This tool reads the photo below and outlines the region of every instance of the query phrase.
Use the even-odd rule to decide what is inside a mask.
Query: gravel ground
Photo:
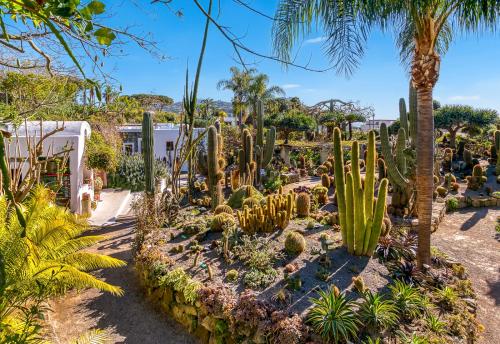
[[[497,328],[500,324],[500,242],[495,231],[495,225],[500,214],[500,207],[495,208],[469,208],[446,215],[438,230],[432,235],[432,244],[456,260],[464,264],[467,268],[475,290],[477,294],[478,306],[478,319],[485,327],[485,331],[479,343],[489,344],[500,343],[500,332]]]
[[[133,229],[133,220],[124,218],[120,223],[96,230],[93,234],[103,234],[109,237],[90,250],[97,253],[106,254],[127,261],[128,265],[122,268],[101,270],[97,274],[102,278],[112,284],[121,286],[125,293],[123,297],[115,297],[107,293],[103,293],[96,290],[88,290],[80,292],[72,292],[64,297],[53,301],[50,305],[51,311],[48,316],[48,338],[55,343],[64,344],[83,333],[96,328],[105,330],[111,334],[111,343],[147,344],[166,343],[179,344],[199,342],[173,320],[159,313],[144,298],[134,272],[132,257]]]

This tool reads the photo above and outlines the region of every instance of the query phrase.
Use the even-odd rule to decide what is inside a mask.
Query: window
[[[134,144],[132,143],[124,143],[123,146],[123,151],[125,155],[132,155],[134,152]]]
[[[167,141],[166,144],[166,151],[169,152],[174,150],[174,142],[172,141]]]
[[[376,124],[374,125],[377,125],[378,127],[379,123],[378,121],[374,123]]]

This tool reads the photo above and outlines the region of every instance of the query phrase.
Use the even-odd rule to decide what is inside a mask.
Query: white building
[[[372,130],[372,129],[379,130],[382,123],[384,123],[388,126],[389,126],[395,122],[397,120],[391,119],[375,119],[373,120],[368,120],[365,122],[360,126],[360,130],[364,131],[365,132]]]
[[[62,186],[57,196],[57,202],[62,205],[67,206],[73,212],[78,213],[82,213],[82,194],[89,193],[92,200],[93,192],[90,182],[92,174],[86,167],[84,159],[85,143],[90,136],[91,132],[91,127],[86,121],[71,121],[65,122],[47,121],[43,121],[41,126],[39,121],[28,121],[26,127],[24,123],[16,129],[11,125],[7,125],[6,131],[10,132],[13,136],[9,139],[6,139],[6,147],[9,154],[11,168],[16,165],[16,161],[21,161],[28,156],[28,139],[32,145],[40,140],[40,138],[58,128],[65,128],[44,140],[42,157],[51,156],[59,153],[71,147],[67,169],[63,174]],[[45,171],[41,176],[41,181],[49,184],[55,181],[56,174],[49,171]],[[27,173],[28,165],[25,163],[21,165],[21,178]]]
[[[179,137],[180,125],[171,123],[158,123],[153,126],[154,144],[154,150],[155,158],[160,159],[166,162],[169,168],[171,168],[174,160],[174,150],[177,139]],[[141,153],[142,149],[142,124],[133,124],[118,127],[118,131],[121,133],[123,141],[123,152],[126,154],[132,154]],[[200,134],[204,132],[205,128],[194,128],[193,138],[196,139]],[[187,171],[187,165],[183,164],[183,171]]]

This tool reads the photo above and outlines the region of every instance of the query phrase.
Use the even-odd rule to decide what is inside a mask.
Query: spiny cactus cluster
[[[145,185],[145,192],[148,194],[154,194],[155,189],[154,170],[154,145],[153,122],[153,114],[150,112],[146,112],[143,114],[142,131],[143,159],[144,159]]]
[[[476,165],[475,165],[473,169],[472,176],[468,176],[466,177],[467,183],[467,187],[472,190],[478,190],[486,183],[487,179],[487,178],[484,174],[482,167],[478,164]]]
[[[241,211],[236,211],[240,226],[246,234],[253,234],[259,232],[265,232],[269,233],[273,232],[277,229],[284,230],[288,225],[290,220],[295,212],[296,194],[291,191],[286,195],[282,193],[282,188],[278,194],[268,195],[265,200],[265,204],[261,205],[254,205],[253,208],[246,207]]]
[[[444,186],[447,190],[451,190],[456,191],[459,189],[459,184],[458,184],[455,176],[451,173],[447,173],[444,178]]]
[[[468,168],[472,168],[473,166],[473,159],[471,150],[465,149],[463,151],[463,160],[465,163],[465,167]]]
[[[213,216],[210,228],[211,228],[212,231],[218,232],[222,231],[226,228],[230,228],[234,227],[236,223],[233,215],[228,213],[223,212]]]
[[[407,113],[405,101],[402,97],[400,100],[400,119],[401,127],[398,132],[398,135],[394,151],[390,142],[387,126],[383,123],[380,129],[380,135],[382,151],[387,169],[387,174],[392,186],[392,192],[391,205],[396,215],[405,215],[411,207],[410,203],[413,198],[414,189],[413,185],[414,167],[413,159],[409,159],[408,150],[414,151],[417,143],[417,106],[416,91],[410,86],[409,98],[410,102],[409,110]]]
[[[271,127],[267,132],[266,140],[264,143],[263,112],[263,103],[259,100],[256,105],[257,111],[257,128],[256,141],[254,146],[252,134],[248,129],[244,129],[242,133],[242,149],[239,150],[238,157],[239,185],[260,185],[261,181],[261,169],[267,168],[272,160],[276,136],[276,131],[275,127]]]
[[[343,242],[349,252],[358,255],[371,255],[375,248],[383,228],[388,184],[388,179],[381,179],[377,200],[374,196],[375,184],[376,153],[375,146],[375,134],[372,130],[368,136],[366,168],[366,174],[363,187],[361,179],[359,160],[359,143],[355,140],[352,145],[351,164],[352,171],[344,175],[344,165],[340,129],[336,128],[334,134],[335,182],[336,187],[339,218]]]

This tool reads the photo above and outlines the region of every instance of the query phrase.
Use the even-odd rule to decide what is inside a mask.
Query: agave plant
[[[27,311],[34,305],[39,305],[37,313],[42,313],[42,302],[50,296],[62,294],[69,289],[95,288],[117,295],[123,294],[121,288],[107,283],[88,273],[97,269],[119,267],[125,265],[124,261],[103,255],[81,251],[102,240],[103,236],[82,236],[89,228],[86,220],[70,213],[67,209],[53,204],[53,195],[51,191],[41,186],[36,186],[31,195],[22,205],[26,221],[26,228],[21,226],[15,213],[7,211],[7,203],[5,197],[0,198],[0,324],[8,329],[0,335],[1,343],[3,333],[16,332],[20,322],[33,324],[32,329],[36,329],[36,319]],[[25,229],[25,237],[20,236]]]
[[[320,334],[328,343],[332,343],[347,342],[357,337],[359,322],[354,309],[355,303],[347,299],[343,293],[339,293],[338,290],[332,289],[328,291],[319,291],[319,298],[311,298],[311,301],[314,305],[308,314],[307,321],[312,327],[316,333]]]
[[[382,295],[378,293],[373,293],[370,291],[366,291],[363,296],[363,301],[359,303],[359,308],[358,313],[361,321],[367,328],[370,333],[375,333],[389,328],[396,324],[398,320],[398,315],[397,308],[391,300],[384,299]]]
[[[402,282],[404,281],[396,280],[394,284],[389,287],[392,297],[399,312],[403,319],[408,320],[413,319],[422,314],[424,307],[425,303],[418,289],[409,284]]]

